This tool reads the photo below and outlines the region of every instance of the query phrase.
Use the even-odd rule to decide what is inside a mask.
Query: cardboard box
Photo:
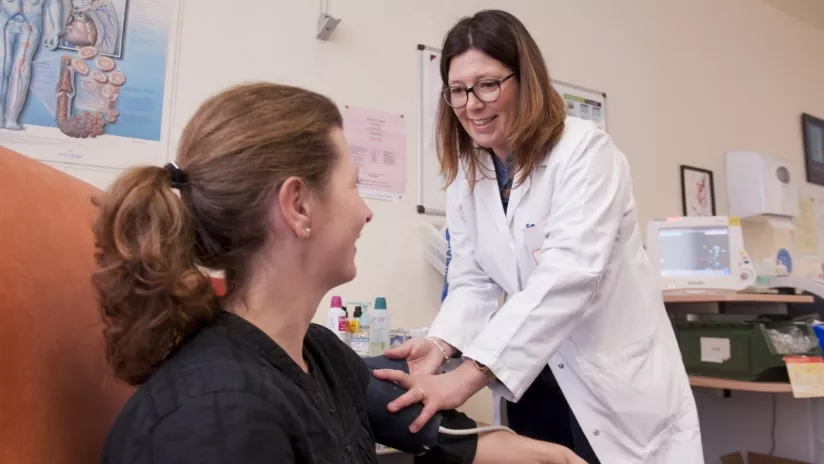
[[[741,452],[724,455],[721,459],[721,464],[814,464],[811,463],[773,456],[752,452],[748,452],[746,462]]]

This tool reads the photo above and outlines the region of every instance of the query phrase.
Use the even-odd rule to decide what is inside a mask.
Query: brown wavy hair
[[[516,170],[519,174],[516,185],[521,183],[543,159],[560,138],[564,129],[565,113],[564,101],[551,84],[551,79],[539,47],[521,21],[508,12],[497,10],[484,10],[471,17],[464,17],[451,28],[443,41],[440,74],[445,89],[447,85],[450,63],[453,58],[471,49],[478,49],[515,72],[519,85],[519,101],[520,107],[509,131],[508,143],[514,152]],[[464,160],[470,188],[474,188],[479,152],[492,152],[487,148],[478,146],[460,124],[452,109],[441,99],[438,107],[436,119],[436,146],[442,174],[448,187],[457,177],[460,162]]]
[[[95,225],[97,269],[92,279],[101,303],[108,360],[118,377],[134,385],[143,383],[179,343],[212,321],[220,304],[204,269],[224,271],[227,299],[239,296],[248,280],[251,260],[268,240],[267,222],[276,193],[287,177],[301,177],[311,189],[324,187],[337,155],[329,133],[343,124],[337,105],[325,97],[303,89],[268,83],[251,83],[230,88],[203,103],[183,131],[175,161],[186,177],[177,194],[171,185],[172,171],[156,166],[135,167],[123,173],[97,202],[100,213]]]

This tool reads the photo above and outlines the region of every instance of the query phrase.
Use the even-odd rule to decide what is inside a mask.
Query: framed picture
[[[681,165],[680,170],[681,176],[682,208],[684,216],[716,216],[716,207],[714,193],[714,183],[712,171],[691,166]]]
[[[820,119],[805,113],[802,116],[802,128],[804,143],[805,166],[807,182],[813,183],[819,185],[824,186],[824,120]]]

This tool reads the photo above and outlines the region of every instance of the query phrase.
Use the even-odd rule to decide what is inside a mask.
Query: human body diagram
[[[117,69],[117,60],[122,59],[122,45],[123,29],[128,0],[1,0],[0,25],[2,29],[2,75],[0,81],[0,127],[9,130],[21,130],[20,117],[29,98],[33,83],[33,70],[37,64],[52,64],[39,68],[53,74],[39,80],[57,83],[49,90],[31,92],[51,111],[57,126],[64,134],[76,138],[96,137],[105,133],[105,126],[116,122],[119,114],[116,108],[121,86],[126,83],[126,75]]]

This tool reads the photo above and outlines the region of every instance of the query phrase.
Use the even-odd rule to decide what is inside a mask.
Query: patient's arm
[[[476,453],[473,463],[478,464],[497,464],[505,462],[512,464],[587,464],[566,447],[546,442],[539,441],[528,438],[506,431],[496,431],[481,435],[478,441]]]
[[[375,437],[379,443],[416,455],[415,462],[421,464],[432,463],[489,464],[507,463],[520,464],[586,464],[567,448],[547,442],[543,442],[520,436],[508,430],[463,434],[459,433],[486,426],[477,423],[463,413],[453,410],[438,411],[417,433],[411,433],[408,428],[418,415],[423,406],[420,402],[393,413],[386,408],[390,402],[407,392],[402,386],[369,375],[365,394],[366,412]],[[406,370],[405,360],[392,360],[381,356],[362,360],[369,369],[382,368],[394,368]]]

